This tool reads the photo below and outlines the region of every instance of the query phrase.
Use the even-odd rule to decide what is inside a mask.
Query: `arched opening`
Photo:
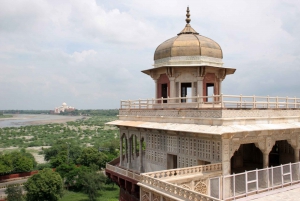
[[[249,143],[251,144],[244,144],[240,145],[239,149],[235,152],[231,159],[231,173],[238,173],[251,170],[257,169],[261,169],[263,166],[263,155],[259,148],[256,147],[254,143]]]
[[[294,151],[290,144],[286,141],[288,140],[279,140],[281,141],[276,141],[276,142],[271,151],[269,154],[269,166],[276,166],[289,163],[294,162],[295,158],[294,155]]]

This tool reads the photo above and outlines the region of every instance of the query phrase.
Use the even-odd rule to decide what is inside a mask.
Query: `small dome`
[[[154,54],[154,61],[161,60],[167,58],[187,56],[201,56],[208,57],[214,59],[222,59],[223,57],[222,50],[219,44],[212,40],[206,37],[200,35],[191,27],[190,23],[190,19],[189,8],[187,8],[187,17],[186,21],[187,23],[184,29],[176,36],[172,38],[167,40],[158,46]]]
[[[63,106],[67,106],[67,104],[65,102],[61,105]]]

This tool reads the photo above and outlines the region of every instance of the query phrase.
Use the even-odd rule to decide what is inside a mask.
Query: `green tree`
[[[9,201],[23,201],[22,188],[18,185],[19,186],[12,185],[8,185],[8,186],[5,191],[5,192],[7,195],[7,196],[6,200]]]
[[[89,167],[91,164],[95,164],[96,165],[100,168],[104,168],[106,163],[107,161],[108,163],[108,158],[104,153],[100,152],[98,152],[98,150],[92,147],[86,147],[88,148],[84,148],[80,156],[77,160],[77,163],[82,165],[87,166]]]
[[[88,194],[89,200],[92,201],[96,201],[96,199],[99,195],[98,191],[100,190],[102,185],[105,181],[106,178],[105,177],[102,173],[98,173],[97,174],[96,169],[98,169],[97,165],[91,165],[90,171],[81,172],[83,173],[80,176],[80,183],[81,181],[83,191]]]
[[[26,199],[28,201],[55,201],[59,200],[62,196],[63,188],[63,184],[61,176],[56,172],[54,172],[50,169],[47,168],[40,171],[39,172],[39,173],[34,175],[28,179],[28,180],[24,185],[26,192],[27,190]]]
[[[10,173],[13,169],[12,159],[11,159],[10,155],[6,154],[1,154],[0,152],[0,174],[5,174]]]
[[[33,165],[33,160],[25,155],[24,155],[20,152],[13,152],[12,154],[11,152],[12,161],[14,169],[14,172],[28,172],[32,170],[33,170],[34,164]]]

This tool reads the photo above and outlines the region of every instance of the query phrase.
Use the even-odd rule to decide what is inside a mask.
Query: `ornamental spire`
[[[188,5],[186,12],[187,12],[186,15],[187,19],[186,17],[186,23],[187,23],[184,29],[178,34],[176,35],[187,34],[192,34],[199,35],[199,33],[198,33],[192,28],[190,24],[189,24],[191,20],[190,17],[190,12],[189,7]]]
[[[187,9],[186,13],[187,11],[186,18],[187,16],[186,20],[187,24],[189,24],[191,20],[189,17],[190,17],[190,12],[189,7],[188,5]]]

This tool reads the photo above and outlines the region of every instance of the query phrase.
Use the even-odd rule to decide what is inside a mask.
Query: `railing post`
[[[253,97],[253,106],[254,110],[256,107],[256,103],[254,102],[256,102],[256,98],[254,94]]]
[[[276,108],[278,108],[278,95],[276,98]]]
[[[161,108],[163,108],[163,97],[161,97]]]
[[[141,102],[139,97],[139,109],[141,109]]]
[[[294,108],[297,108],[297,103],[296,105],[297,101],[295,100],[297,100],[295,96],[294,99],[295,97],[294,102]]]
[[[149,99],[147,99],[147,109],[149,109]]]
[[[199,94],[197,96],[197,104],[199,110],[200,105]]]
[[[223,108],[223,92],[222,94],[221,92],[220,97],[221,108]]]
[[[131,103],[129,99],[128,101],[128,106],[130,110],[131,108]]]
[[[288,95],[286,98],[286,108],[288,108]]]
[[[269,108],[269,94],[267,97],[267,108]]]
[[[240,94],[240,109],[242,106],[242,94]]]
[[[213,101],[213,107],[214,109],[215,101],[215,95],[213,93],[212,97]]]

